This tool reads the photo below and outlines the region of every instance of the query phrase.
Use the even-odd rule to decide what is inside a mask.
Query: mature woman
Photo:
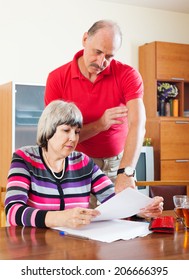
[[[61,100],[57,100],[50,103],[44,110],[38,123],[37,140],[38,145],[23,147],[14,152],[9,173],[5,203],[5,207],[7,218],[7,223],[11,225],[42,227],[46,227],[65,226],[73,228],[77,228],[90,223],[92,218],[100,214],[96,209],[89,209],[90,194],[92,193],[96,196],[98,201],[102,203],[114,195],[114,186],[108,177],[104,175],[97,165],[86,155],[80,152],[75,151],[79,138],[79,134],[82,127],[82,116],[80,110],[72,103],[65,102]],[[155,216],[161,214],[162,209],[161,204],[162,198],[155,199],[153,204],[143,211],[148,216]]]

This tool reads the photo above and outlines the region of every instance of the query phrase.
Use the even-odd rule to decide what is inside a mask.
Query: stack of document
[[[126,218],[134,215],[140,212],[140,210],[148,205],[152,202],[152,198],[150,198],[139,192],[137,189],[127,188],[96,208],[100,211],[101,215],[93,219],[92,223],[80,229],[72,229],[64,227],[55,227],[54,229],[64,232],[69,235],[73,235],[104,242],[111,242],[122,239],[127,240],[137,237],[146,235],[152,232],[148,228],[150,223],[144,222],[137,222],[125,220],[121,220],[122,218]]]

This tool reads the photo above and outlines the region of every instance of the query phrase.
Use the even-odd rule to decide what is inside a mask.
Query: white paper
[[[92,223],[80,229],[72,229],[64,227],[57,227],[53,229],[65,232],[66,234],[76,235],[74,236],[83,237],[104,242],[111,242],[122,239],[127,240],[140,236],[144,236],[152,232],[148,228],[150,223],[144,222],[137,222],[122,220],[118,219],[129,217],[136,214],[140,212],[141,208],[145,207],[152,202],[152,198],[150,198],[141,193],[137,190],[131,188],[127,188],[96,208],[101,212],[101,215],[93,219]]]
[[[130,188],[126,188],[126,189],[116,195],[104,203],[100,204],[96,209],[100,211],[101,215],[100,215],[93,219],[93,221],[109,220],[116,219],[126,218],[137,214],[140,212],[141,208],[143,208],[150,204],[152,202],[152,198],[149,197],[143,194],[136,189]]]
[[[149,231],[148,226],[149,228],[149,223],[145,222],[137,222],[122,220],[110,220],[108,221],[101,221],[92,223],[80,229],[72,229],[64,227],[58,227],[54,228],[54,229],[65,232],[67,234],[73,235],[80,238],[80,237],[84,237],[86,238],[109,243],[120,239],[127,240],[142,236],[148,235],[152,231]]]

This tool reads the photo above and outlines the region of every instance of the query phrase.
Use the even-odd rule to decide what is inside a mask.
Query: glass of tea
[[[186,229],[189,230],[189,196],[187,196],[187,198],[185,202],[184,201],[182,210],[184,218],[183,217],[183,222]]]
[[[182,221],[182,223],[184,218],[183,207],[184,203],[187,201],[187,195],[174,195],[173,197],[174,207],[175,205],[174,211],[176,215],[177,219],[177,221]]]

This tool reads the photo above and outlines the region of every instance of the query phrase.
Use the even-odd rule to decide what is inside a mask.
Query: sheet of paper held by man
[[[140,212],[140,209],[146,206],[151,203],[152,199],[144,195],[138,191],[131,188],[127,188],[121,192],[116,195],[106,202],[98,206],[97,208],[101,213],[101,215],[94,219],[92,223],[80,229],[71,229],[64,227],[59,227],[53,228],[60,231],[64,234],[81,238],[82,237],[99,241],[106,242],[112,242],[120,239],[127,240],[140,236],[144,236],[152,232],[148,230],[149,224],[146,222],[138,222],[123,220],[119,219],[129,217],[136,214]]]

